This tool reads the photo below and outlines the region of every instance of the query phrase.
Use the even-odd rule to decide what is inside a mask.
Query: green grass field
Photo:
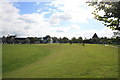
[[[2,52],[3,60],[3,78],[117,78],[118,76],[118,48],[107,46],[95,44],[87,44],[84,46],[79,45],[81,44],[71,44],[73,45],[67,44],[6,44],[2,46],[3,54]]]

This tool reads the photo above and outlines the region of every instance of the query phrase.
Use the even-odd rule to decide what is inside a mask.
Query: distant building
[[[15,38],[15,43],[18,44],[25,44],[25,42],[26,38]]]
[[[92,43],[97,44],[99,43],[99,38],[96,33],[95,33],[92,38]]]
[[[99,38],[96,33],[95,33],[92,38],[93,39],[99,39]]]

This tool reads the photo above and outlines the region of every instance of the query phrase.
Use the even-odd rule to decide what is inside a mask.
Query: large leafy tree
[[[120,2],[99,2],[101,3],[93,2],[88,2],[89,6],[93,6],[95,8],[94,12],[93,10],[94,18],[98,20],[99,21],[103,21],[103,24],[106,26],[111,28],[111,29],[120,31],[120,24],[119,26],[120,22]],[[100,11],[104,11],[104,15],[100,15],[99,13]]]

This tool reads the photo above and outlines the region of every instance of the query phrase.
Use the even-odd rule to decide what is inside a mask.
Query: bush
[[[82,43],[82,46],[85,46],[85,43]]]

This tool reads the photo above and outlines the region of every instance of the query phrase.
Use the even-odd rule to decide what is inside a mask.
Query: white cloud
[[[112,37],[113,35],[113,30],[110,29],[106,27],[100,31],[99,34],[101,37]]]
[[[17,22],[18,22],[18,20],[17,19],[21,16],[19,15],[19,10],[14,7],[14,8],[12,3],[8,3],[8,2],[2,2],[0,3],[0,21],[2,23],[2,30],[4,32],[6,31],[7,32],[8,31],[16,30],[17,29],[20,28],[18,27],[18,28],[15,27],[14,26],[17,26]],[[19,21],[20,23],[21,21]],[[20,25],[19,23],[18,25]],[[17,21],[16,21],[17,20]],[[16,25],[15,24],[16,24]],[[14,27],[14,28],[13,28]]]
[[[39,10],[38,8],[37,12],[41,12],[40,8]]]
[[[31,14],[27,14],[21,15],[19,13],[19,9],[15,8],[12,3],[6,2],[2,2],[4,3],[0,3],[0,11],[1,9],[0,14],[0,18],[1,16],[0,20],[2,23],[2,31],[3,35],[10,34],[16,34],[20,36],[37,36],[41,35],[40,36],[45,33],[45,30],[47,30],[48,25],[45,21],[44,16],[46,13],[40,14],[35,13]],[[2,34],[1,35],[2,37]]]
[[[36,5],[39,5],[40,3],[41,2],[36,2]]]
[[[76,22],[74,23],[79,22],[88,22],[86,21],[92,17],[91,10],[93,10],[93,8],[92,7],[88,7],[88,5],[84,2],[87,0],[56,0],[54,1],[49,5],[51,5],[57,7],[57,9],[61,10],[62,12],[63,14],[63,12],[67,14],[71,17],[71,22]]]
[[[52,24],[56,25],[63,21],[67,21],[67,20],[71,19],[71,16],[65,13],[64,13],[59,12],[55,13],[50,17],[49,22]]]
[[[51,27],[49,28],[51,32],[55,32],[60,33],[62,32],[67,33],[71,33],[76,31],[76,32],[80,30],[80,26],[76,25],[71,25],[67,26],[63,26],[55,27]]]

